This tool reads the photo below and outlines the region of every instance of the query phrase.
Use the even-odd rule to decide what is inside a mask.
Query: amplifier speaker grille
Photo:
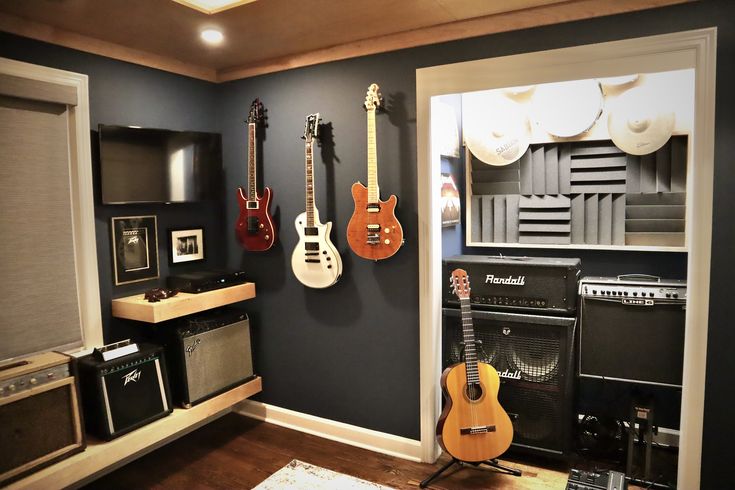
[[[560,455],[568,452],[571,444],[571,432],[573,420],[571,394],[573,377],[572,350],[575,322],[575,318],[553,317],[484,311],[473,311],[473,315],[476,339],[483,342],[478,352],[478,359],[493,366],[501,376],[499,402],[508,413],[515,415],[513,448],[546,454],[552,453]],[[452,308],[444,308],[444,367],[461,362],[462,334],[460,311]]]

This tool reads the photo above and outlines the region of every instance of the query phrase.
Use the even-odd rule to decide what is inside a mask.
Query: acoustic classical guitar
[[[380,103],[379,86],[374,83],[369,86],[364,105],[367,112],[367,151],[368,184],[366,188],[362,183],[357,182],[352,185],[352,194],[355,205],[353,214],[348,224],[347,231],[348,244],[355,254],[363,258],[373,260],[385,259],[394,255],[403,244],[403,230],[395,215],[395,210],[397,203],[397,197],[393,194],[385,201],[380,200],[377,172],[377,161],[375,119],[376,110]]]
[[[496,370],[488,364],[478,361],[470,304],[470,287],[467,272],[461,269],[457,269],[452,272],[451,281],[461,306],[461,313],[465,351],[465,361],[449,367],[442,373],[441,384],[446,403],[438,422],[436,431],[438,440],[442,448],[456,459],[469,462],[480,462],[496,458],[509,448],[513,437],[513,428],[510,418],[497,400],[500,381]]]
[[[313,144],[318,135],[319,113],[308,115],[306,119],[304,135],[305,143],[306,201],[306,210],[295,219],[295,227],[299,236],[299,240],[292,254],[292,270],[299,281],[306,286],[314,288],[324,288],[334,285],[342,275],[342,261],[338,251],[331,241],[330,237],[332,222],[322,224],[319,219],[319,214],[314,201],[313,154]]]
[[[262,197],[257,192],[256,164],[257,134],[258,126],[262,124],[264,119],[263,104],[256,98],[251,105],[247,121],[249,141],[248,152],[248,187],[246,192],[239,186],[237,193],[240,212],[235,228],[237,237],[243,248],[249,251],[265,251],[272,247],[276,239],[276,232],[270,212],[270,206],[273,193],[269,187],[264,187]]]

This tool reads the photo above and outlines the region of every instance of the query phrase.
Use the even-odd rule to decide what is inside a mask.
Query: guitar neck
[[[375,109],[367,109],[367,152],[368,174],[368,203],[377,203],[379,200],[379,195],[377,169],[376,133],[375,126]]]
[[[305,147],[305,169],[306,179],[305,183],[306,191],[306,207],[307,227],[313,227],[315,222],[314,218],[315,212],[313,174],[313,141],[307,140]]]
[[[248,146],[248,172],[249,176],[248,185],[248,200],[256,200],[256,123],[248,123],[248,137],[249,141]]]
[[[479,377],[477,355],[477,347],[475,341],[475,336],[469,298],[462,298],[460,300],[463,335],[467,381],[468,385],[480,383]]]

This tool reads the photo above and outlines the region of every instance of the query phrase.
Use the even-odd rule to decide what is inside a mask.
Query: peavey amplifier
[[[93,354],[79,358],[78,362],[81,390],[87,430],[98,437],[110,440],[172,413],[172,409],[165,363],[162,347],[150,344],[139,344],[139,351],[110,361],[103,361]]]
[[[574,420],[573,403],[573,383],[574,379],[573,356],[574,334],[576,319],[572,317],[548,316],[501,312],[472,310],[476,339],[481,341],[478,351],[478,359],[493,366],[500,376],[501,384],[497,399],[513,420],[514,434],[511,450],[545,456],[564,457],[570,453]],[[460,309],[443,308],[443,351],[444,367],[463,361],[463,334]]]
[[[31,472],[84,450],[86,446],[79,406],[77,385],[71,357],[54,351],[26,358],[7,362],[0,366],[0,487]]]
[[[247,314],[234,308],[223,308],[191,317],[183,321],[183,325],[175,330],[174,338],[167,341],[167,354],[170,358],[170,371],[174,380],[173,386],[176,401],[188,408],[197,403],[216,395],[253,378],[253,368],[249,320]]]
[[[580,282],[580,295],[579,376],[676,387],[681,387],[682,381],[685,326],[686,282],[681,280],[663,280],[657,277],[638,275],[629,275],[614,277],[585,277]]]
[[[446,258],[443,262],[443,277],[449,279],[452,270],[459,268],[466,270],[470,278],[472,291],[470,301],[473,309],[526,312],[533,313],[572,316],[576,313],[577,293],[577,282],[580,271],[580,259],[572,258],[512,257],[461,255]],[[449,306],[458,306],[458,300],[449,287],[444,287],[444,305]]]

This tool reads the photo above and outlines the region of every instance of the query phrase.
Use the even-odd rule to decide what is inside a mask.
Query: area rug
[[[323,468],[296,460],[292,461],[255,487],[254,490],[394,490],[394,489]]]

